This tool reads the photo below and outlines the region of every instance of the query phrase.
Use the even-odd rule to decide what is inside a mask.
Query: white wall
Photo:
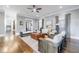
[[[58,14],[49,16],[44,18],[44,27],[45,29],[47,25],[51,25],[53,30],[57,29],[56,28],[56,21],[55,16],[59,16],[59,20],[60,32],[63,30],[64,30],[65,22],[65,16],[62,12],[62,14]]]
[[[47,25],[51,25],[54,30],[55,28],[55,17],[53,16],[48,16],[50,17],[45,17],[44,20],[44,27],[45,29]]]
[[[75,11],[71,11],[71,23],[70,27],[71,31],[71,37],[74,38],[79,39],[79,10],[73,10]]]
[[[18,33],[27,31],[26,30],[26,23],[25,18],[19,17],[17,15],[17,31],[16,32]],[[20,21],[22,21],[23,25],[20,25]]]
[[[64,30],[65,30],[65,14],[60,14],[58,15],[59,17],[59,22],[60,32]]]
[[[44,21],[45,20],[44,26],[45,25],[44,27],[46,27],[47,22],[49,22],[50,25],[50,22],[54,25],[52,27],[56,28],[55,27],[55,20],[54,16],[59,16],[59,21],[60,19],[59,23],[60,21],[60,28],[61,26],[60,32],[62,30],[62,26],[64,31],[65,21],[65,14],[71,13],[71,19],[70,28],[70,32],[71,38],[78,39],[79,39],[79,9],[75,10],[64,12],[57,14],[51,15],[53,16],[45,17]],[[52,22],[53,22],[54,23],[52,23]]]
[[[4,28],[5,24],[4,26],[4,13],[2,12],[0,12],[0,35],[4,35],[4,30],[5,32]]]
[[[15,25],[16,25],[16,14],[18,14],[14,11],[10,10],[6,9],[8,10],[5,10],[5,29],[4,27],[5,31],[5,34],[12,34],[13,32],[13,21],[15,21]],[[10,30],[12,31],[7,32],[8,28],[7,29],[7,25],[11,26],[12,27],[8,29]],[[15,27],[16,27],[17,26],[15,26]],[[16,28],[15,29],[16,31]]]
[[[38,28],[39,24],[39,20],[38,19],[34,19],[36,20],[33,20],[33,31],[40,29]]]
[[[30,21],[34,21],[32,19],[21,17],[17,16],[17,28],[16,33],[19,34],[21,32],[26,32],[26,22],[30,20]],[[23,23],[23,25],[20,25],[20,21],[24,22]],[[33,25],[33,24],[32,23],[32,25]]]

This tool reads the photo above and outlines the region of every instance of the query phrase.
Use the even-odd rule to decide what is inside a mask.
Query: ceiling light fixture
[[[39,13],[39,11],[43,8],[37,8],[36,5],[33,5],[32,8],[26,8],[28,9],[32,11],[32,12],[36,12]]]
[[[10,8],[10,6],[8,5],[6,5],[6,8]]]
[[[34,7],[33,12],[36,12],[36,9]]]
[[[37,15],[36,15],[37,17],[39,16]]]
[[[63,6],[59,6],[60,9],[64,7]]]

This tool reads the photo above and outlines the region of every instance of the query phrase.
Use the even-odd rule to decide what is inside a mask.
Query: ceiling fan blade
[[[33,8],[35,8],[35,5],[33,5]]]
[[[43,8],[38,8],[35,10],[41,10]]]
[[[32,10],[32,12],[33,12],[33,11]]]
[[[35,11],[38,13],[39,13],[39,11]]]

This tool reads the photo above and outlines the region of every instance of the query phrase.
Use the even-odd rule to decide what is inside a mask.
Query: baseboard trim
[[[76,36],[72,36],[69,38],[74,39],[75,39],[79,40],[79,37]]]

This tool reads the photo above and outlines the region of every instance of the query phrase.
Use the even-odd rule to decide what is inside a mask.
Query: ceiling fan
[[[26,8],[33,11],[31,12],[35,12],[39,13],[39,11],[43,8],[36,8],[36,6],[34,5],[32,5],[32,8]]]

